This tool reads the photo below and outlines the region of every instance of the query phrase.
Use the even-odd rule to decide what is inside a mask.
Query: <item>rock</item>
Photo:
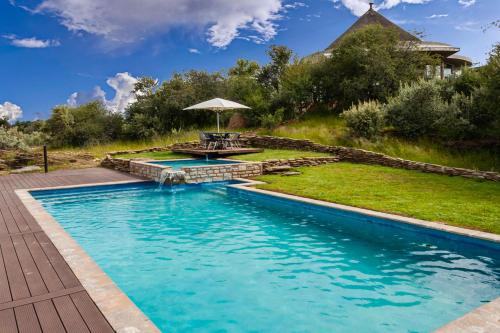
[[[229,121],[229,123],[227,127],[230,130],[234,130],[244,128],[246,127],[246,119],[240,113],[236,112],[231,117]]]
[[[284,176],[288,176],[301,175],[301,172],[293,171],[287,171],[289,172],[285,172],[280,175]]]
[[[34,172],[42,170],[42,168],[38,166],[27,166],[19,169],[12,170],[11,173],[16,174],[32,172]]]
[[[277,173],[289,171],[291,168],[291,166],[289,165],[279,165],[281,166],[276,166],[266,167],[264,171],[266,172],[264,173]]]

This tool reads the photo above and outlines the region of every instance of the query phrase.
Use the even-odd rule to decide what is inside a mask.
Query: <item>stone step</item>
[[[279,173],[288,171],[292,169],[293,168],[289,165],[281,165],[277,166],[274,166],[266,167],[264,170],[265,173]]]

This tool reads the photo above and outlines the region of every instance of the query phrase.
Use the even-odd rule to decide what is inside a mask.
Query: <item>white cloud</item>
[[[295,9],[301,7],[308,7],[308,5],[302,2],[292,2],[294,3],[289,3],[284,5],[283,7],[287,9]]]
[[[430,19],[436,19],[448,17],[448,14],[435,14],[431,15],[425,18]]]
[[[458,3],[463,6],[466,7],[468,7],[474,5],[476,2],[476,0],[458,0]]]
[[[277,33],[276,21],[281,18],[280,14],[284,9],[281,0],[146,0],[139,1],[134,0],[44,0],[36,7],[30,11],[55,15],[66,28],[72,31],[81,32],[102,36],[108,40],[118,43],[136,42],[153,33],[163,33],[173,27],[185,26],[196,28],[206,28],[208,41],[214,46],[223,48],[230,44],[232,40],[244,32],[251,31],[256,32],[266,41],[272,39]]]
[[[188,51],[189,53],[196,54],[201,54],[201,53],[198,49],[194,48],[189,48]]]
[[[366,12],[369,8],[369,2],[372,2],[372,0],[330,0],[336,4],[341,3],[355,15],[360,16]],[[375,6],[376,10],[383,9],[389,9],[394,7],[400,4],[424,4],[433,0],[385,0],[380,4]]]
[[[20,106],[17,105],[7,101],[2,104],[0,104],[0,118],[4,118],[11,122],[15,121],[17,119],[22,117],[23,112]]]
[[[106,82],[115,92],[115,96],[110,101],[106,97],[106,93],[100,86],[96,86],[91,92],[75,92],[71,94],[66,103],[71,106],[77,106],[88,102],[97,100],[102,102],[107,108],[113,112],[122,113],[130,103],[133,103],[136,99],[135,95],[133,92],[134,86],[137,81],[135,77],[131,76],[127,71],[122,73],[117,73],[114,77],[108,78]]]
[[[57,40],[46,40],[38,39],[34,37],[28,38],[18,38],[16,35],[10,34],[6,35],[3,35],[4,38],[10,40],[10,44],[17,47],[28,48],[40,48],[55,47],[60,45],[60,42]]]
[[[92,91],[88,92],[80,91],[82,92],[75,92],[71,94],[67,101],[67,104],[74,107],[79,105],[98,100],[106,104],[106,92],[102,90],[101,86],[95,86]]]
[[[475,32],[480,30],[480,28],[478,22],[471,21],[467,21],[455,26],[455,29],[460,31]]]

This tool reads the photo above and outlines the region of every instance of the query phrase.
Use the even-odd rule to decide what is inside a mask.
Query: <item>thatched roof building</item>
[[[442,61],[439,71],[441,78],[460,73],[463,66],[472,66],[472,60],[468,57],[457,54],[460,50],[460,48],[441,42],[424,41],[400,27],[376,11],[373,7],[373,3],[370,3],[370,7],[367,12],[363,15],[341,35],[330,44],[325,50],[309,55],[305,59],[311,61],[317,61],[322,57],[329,57],[334,49],[338,46],[344,37],[355,31],[372,24],[377,24],[395,31],[399,34],[399,38],[401,42],[409,42],[414,43],[418,51],[429,52],[429,53],[439,55]]]

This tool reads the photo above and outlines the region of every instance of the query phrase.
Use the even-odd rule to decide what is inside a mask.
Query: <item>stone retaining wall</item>
[[[383,154],[355,148],[317,144],[309,140],[301,140],[288,138],[268,136],[262,136],[249,133],[242,135],[242,145],[262,148],[285,149],[305,150],[328,153],[337,156],[339,160],[367,164],[373,164],[406,169],[446,175],[500,181],[500,174],[496,172],[479,171],[468,169],[451,167],[396,158]]]
[[[265,171],[274,167],[282,166],[299,167],[309,166],[313,166],[332,163],[338,162],[339,158],[335,156],[330,157],[309,157],[290,159],[271,159],[262,161],[264,172],[265,173],[267,172]]]
[[[197,167],[181,168],[186,174],[186,183],[198,183],[231,180],[237,178],[248,178],[262,175],[263,171],[262,163],[253,162],[251,163],[245,163],[229,165],[224,165],[204,167]]]
[[[123,172],[130,172],[130,165],[131,159],[115,158],[108,154],[105,159],[104,158],[101,162],[101,166],[107,168],[112,169]]]
[[[134,175],[139,176],[156,181],[159,181],[162,170],[167,167],[161,165],[149,164],[145,162],[139,161],[130,161],[130,173]]]
[[[191,167],[181,168],[185,173],[185,179],[186,183],[201,183],[206,182],[231,180],[237,178],[247,178],[257,176],[263,174],[263,167],[261,162],[250,162],[248,163],[242,163],[221,165],[205,166]],[[170,167],[153,164],[143,161],[130,161],[130,173],[139,176],[147,178],[152,180],[159,181],[163,169],[169,168]]]

